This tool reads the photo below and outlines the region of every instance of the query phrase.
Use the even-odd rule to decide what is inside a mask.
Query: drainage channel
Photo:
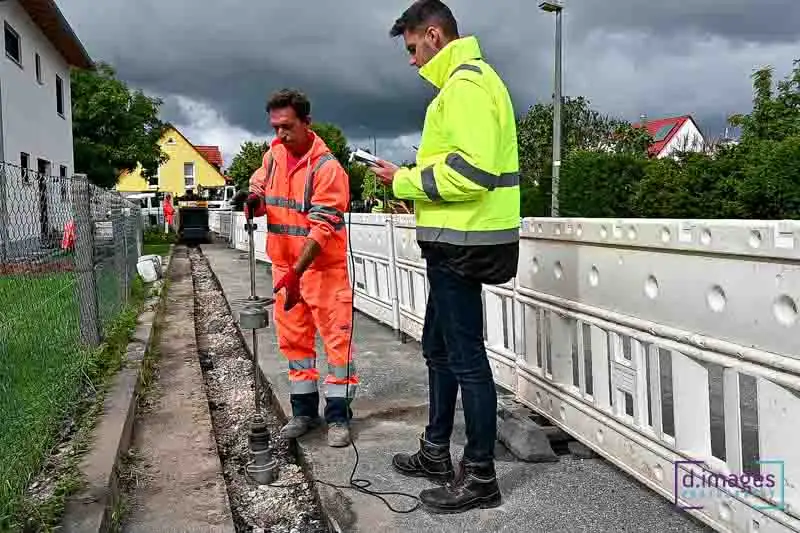
[[[295,533],[320,533],[327,531],[310,484],[288,442],[278,438],[280,419],[268,402],[262,402],[262,413],[269,428],[274,457],[278,460],[279,476],[272,486],[259,486],[251,482],[246,475],[246,466],[250,459],[248,444],[248,433],[254,410],[254,395],[252,362],[239,334],[222,291],[200,249],[192,247],[189,251],[194,285],[195,319],[198,350],[205,383],[214,431],[237,533],[250,532]],[[279,487],[284,484],[292,487]]]

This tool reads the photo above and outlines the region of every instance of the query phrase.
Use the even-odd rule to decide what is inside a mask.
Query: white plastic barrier
[[[497,383],[625,471],[721,532],[800,532],[800,399],[800,222],[789,221],[523,219],[518,277],[506,286],[485,286],[485,339]],[[428,291],[423,261],[415,239],[413,215],[352,214],[350,219],[355,306],[361,311],[414,338],[420,340]],[[247,251],[248,243],[242,214],[234,214],[234,247]],[[259,259],[266,260],[263,218],[255,237]],[[730,484],[736,475],[740,486]]]

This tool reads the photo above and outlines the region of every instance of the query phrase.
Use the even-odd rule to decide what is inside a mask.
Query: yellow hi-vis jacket
[[[487,245],[519,242],[520,215],[519,166],[515,117],[510,97],[503,82],[493,68],[484,61],[476,37],[464,37],[451,42],[419,70],[420,75],[441,90],[427,108],[421,142],[417,155],[417,166],[412,169],[402,168],[394,175],[393,192],[399,198],[414,200],[418,241],[445,243],[455,245]]]

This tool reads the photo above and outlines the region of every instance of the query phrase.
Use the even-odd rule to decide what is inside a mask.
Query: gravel
[[[239,335],[226,301],[202,253],[196,249],[191,249],[190,254],[195,291],[195,315],[198,347],[206,385],[215,433],[237,532],[316,533],[326,531],[309,482],[286,441],[277,437],[282,422],[268,404],[262,401],[262,413],[269,427],[274,457],[278,458],[279,470],[278,478],[272,486],[259,486],[251,483],[245,473],[245,468],[250,459],[248,444],[249,423],[255,411],[252,363]]]

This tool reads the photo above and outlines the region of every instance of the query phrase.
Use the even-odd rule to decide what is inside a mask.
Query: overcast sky
[[[388,38],[389,27],[411,0],[278,1],[274,0],[102,0],[102,9],[96,0],[56,0],[93,58],[113,63],[120,77],[132,86],[163,99],[162,118],[174,122],[195,144],[219,144],[227,167],[243,140],[271,138],[263,107],[267,94],[285,86],[300,88],[311,97],[313,119],[340,124],[352,144],[372,146],[371,136],[377,137],[379,155],[397,160],[414,158],[411,146],[418,143],[425,107],[434,93],[408,64],[402,41]],[[782,78],[800,55],[800,0],[564,0],[564,95],[585,95],[599,111],[634,121],[644,112],[651,118],[692,113],[708,136],[722,135],[728,114],[749,111],[752,97],[750,74],[757,68],[771,64]],[[458,19],[461,32],[479,37],[485,56],[503,76],[510,89],[518,115],[534,103],[552,98],[554,17],[537,9],[538,0],[452,0],[449,4]]]

